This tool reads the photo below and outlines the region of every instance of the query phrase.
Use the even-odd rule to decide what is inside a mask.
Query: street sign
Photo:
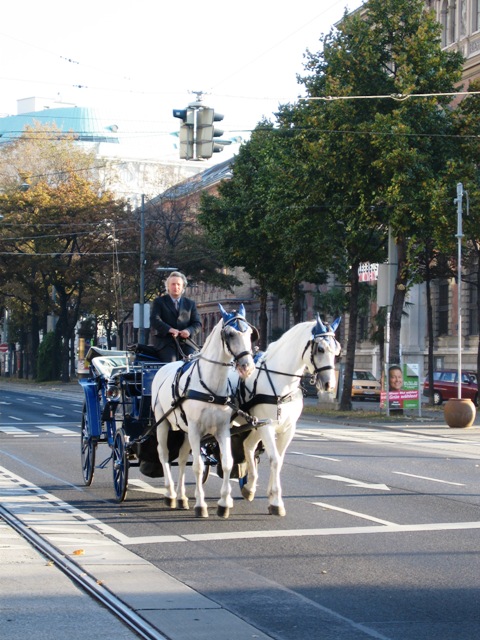
[[[0,353],[7,353],[8,351],[8,344],[6,343],[1,343],[0,346]]]
[[[363,262],[359,264],[358,273],[359,282],[373,282],[378,280],[378,273],[379,267],[378,263]]]

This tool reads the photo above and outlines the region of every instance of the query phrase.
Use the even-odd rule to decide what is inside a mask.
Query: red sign
[[[7,353],[8,351],[8,344],[6,343],[1,343],[0,346],[0,353]]]

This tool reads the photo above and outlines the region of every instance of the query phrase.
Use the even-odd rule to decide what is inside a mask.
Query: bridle
[[[281,397],[277,392],[271,374],[277,374],[301,380],[302,374],[291,373],[269,369],[268,368],[265,360],[261,360],[257,368],[258,373],[253,384],[253,389],[249,391],[244,381],[241,382],[238,391],[241,397],[242,408],[248,411],[252,407],[261,403],[277,405],[277,414],[279,405],[292,401],[297,396],[299,389],[292,391]],[[334,370],[334,365],[317,366],[315,362],[315,356],[319,353],[325,353],[327,349],[331,351],[337,355],[340,353],[341,346],[336,339],[333,327],[322,325],[317,332],[317,326],[312,331],[312,338],[308,340],[302,353],[302,361],[310,348],[310,362],[314,371],[312,375],[313,382],[315,383],[319,375],[325,371]],[[272,394],[257,394],[256,390],[258,378],[262,370],[267,377],[271,390]],[[330,341],[332,337],[336,349],[332,351]],[[329,341],[323,345],[320,343],[320,339],[325,339]],[[246,401],[245,392],[248,392],[250,399]]]
[[[252,349],[244,351],[238,354],[234,353],[231,348],[226,331],[225,331],[227,327],[232,326],[237,332],[244,333],[240,329],[240,323],[244,323],[246,326],[251,328],[252,332],[257,331],[255,327],[249,323],[241,316],[236,315],[230,319],[224,322],[221,333],[222,342],[227,352],[232,356],[233,360],[231,364],[235,366],[237,365],[239,360],[245,356],[251,355],[253,358],[253,353]],[[237,327],[233,326],[236,322]]]
[[[334,331],[327,331],[320,334],[314,334],[311,340],[308,341],[302,354],[302,358],[304,357],[307,350],[310,346],[310,362],[314,371],[315,372],[311,375],[316,379],[321,372],[334,369],[333,364],[317,367],[315,363],[315,355],[319,353],[325,353],[325,348],[319,344],[321,339],[333,338],[336,347],[335,351],[339,353],[340,351],[340,345],[336,339]]]

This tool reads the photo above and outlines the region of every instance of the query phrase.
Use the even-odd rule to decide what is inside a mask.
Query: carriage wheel
[[[90,486],[92,482],[94,474],[95,466],[96,449],[97,443],[95,439],[89,434],[88,421],[86,405],[84,405],[82,414],[81,431],[81,455],[82,473],[85,486]]]
[[[125,444],[125,435],[123,427],[116,432],[113,445],[113,482],[117,501],[122,502],[125,498],[127,492],[128,478],[128,470],[129,466]]]

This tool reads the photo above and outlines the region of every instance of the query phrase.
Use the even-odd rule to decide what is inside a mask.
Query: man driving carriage
[[[184,292],[187,285],[187,279],[183,273],[174,270],[168,277],[166,281],[166,293],[157,297],[153,302],[150,323],[152,329],[154,333],[153,343],[157,350],[161,362],[169,362],[179,360],[185,355],[189,355],[195,352],[195,346],[188,339],[192,340],[200,331],[202,323],[194,301],[184,296]]]

